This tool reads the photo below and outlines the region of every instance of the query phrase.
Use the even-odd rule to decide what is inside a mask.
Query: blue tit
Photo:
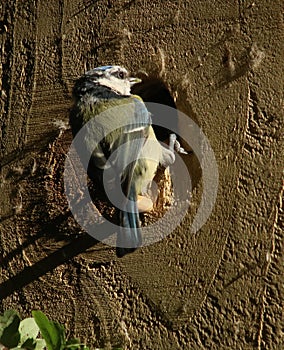
[[[88,175],[95,185],[105,189],[106,193],[116,197],[119,203],[115,205],[118,210],[118,217],[120,229],[117,233],[117,244],[116,252],[118,257],[122,257],[142,245],[141,226],[140,228],[138,197],[153,179],[159,164],[165,167],[173,163],[175,159],[174,152],[162,146],[157,140],[151,124],[151,116],[141,98],[131,94],[131,87],[142,80],[130,77],[126,69],[119,66],[101,66],[87,72],[77,80],[73,89],[74,106],[70,114],[70,124],[74,137],[84,125],[94,118],[98,121],[100,114],[104,116],[103,123],[100,118],[97,128],[104,137],[98,142],[93,142],[97,137],[97,130],[90,130],[86,133],[83,146],[92,154],[88,168]],[[118,120],[120,126],[108,133],[109,128],[112,123],[117,123]],[[120,198],[119,193],[124,195]],[[117,191],[118,187],[121,192]]]

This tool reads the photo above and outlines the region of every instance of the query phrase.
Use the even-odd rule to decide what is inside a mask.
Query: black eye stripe
[[[114,74],[113,75],[120,79],[125,79],[127,75],[124,71],[117,71],[112,73]]]

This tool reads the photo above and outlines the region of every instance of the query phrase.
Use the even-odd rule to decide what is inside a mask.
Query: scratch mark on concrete
[[[279,192],[278,199],[278,200],[275,207],[274,214],[274,218],[272,227],[271,238],[271,245],[269,251],[267,251],[266,258],[266,262],[265,269],[263,277],[264,278],[268,275],[269,271],[269,269],[274,258],[276,259],[275,232],[277,225],[279,216],[279,212],[282,208],[282,203],[284,187],[283,184]],[[257,341],[257,349],[260,350],[262,349],[263,330],[264,326],[265,318],[265,314],[267,302],[266,303],[267,287],[267,282],[265,282],[265,283],[261,300],[260,318],[258,330]]]

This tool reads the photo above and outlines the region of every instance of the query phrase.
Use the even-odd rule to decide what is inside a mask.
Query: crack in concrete
[[[280,210],[282,210],[282,203],[284,188],[284,186],[282,186],[279,192],[278,196],[278,200],[275,206],[274,214],[274,218],[272,227],[271,238],[271,246],[269,251],[267,251],[266,257],[267,257],[266,261],[267,261],[265,268],[265,273],[263,277],[265,279],[266,277],[269,273],[269,269],[271,265],[272,261],[275,256],[276,249],[275,240],[275,231],[277,227],[279,215],[278,215]],[[267,283],[265,280],[264,289],[262,295],[261,302],[260,319],[257,340],[257,350],[261,350],[261,347],[263,339],[263,331],[265,319],[266,303],[267,287]]]

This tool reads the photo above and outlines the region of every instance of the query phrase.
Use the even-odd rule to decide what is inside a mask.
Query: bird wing
[[[148,136],[151,123],[151,117],[146,107],[141,99],[135,96],[130,96],[117,99],[110,99],[92,106],[90,113],[93,117],[92,122],[87,124],[85,138],[85,142],[88,152],[92,154],[91,162],[96,168],[102,172],[107,171],[104,176],[106,176],[110,186],[116,186],[119,178],[119,183],[122,187],[124,195],[127,197],[129,193],[129,187],[132,182],[133,174],[134,169],[145,141]],[[94,178],[90,172],[94,169],[92,165],[88,172],[91,178]],[[129,164],[130,159],[134,160]]]
[[[117,170],[121,174],[120,179],[121,188],[123,193],[128,200],[122,200],[122,210],[120,210],[119,214],[121,226],[117,236],[117,244],[116,253],[118,257],[122,257],[127,254],[132,252],[142,244],[142,240],[137,203],[137,185],[136,180],[134,177],[134,171],[141,153],[141,152],[149,133],[149,129],[151,121],[150,116],[143,102],[135,97],[131,97],[129,101],[129,109],[125,108],[124,112],[127,122],[121,130],[121,136],[119,140],[119,150],[115,163],[121,168]]]
[[[121,146],[121,150],[117,152],[117,157],[114,162],[116,165],[116,169],[120,176],[122,190],[125,196],[129,198],[130,189],[133,185],[133,178],[134,170],[145,142],[149,133],[149,127],[151,124],[151,120],[150,115],[143,102],[132,95],[129,99],[129,103],[123,109],[123,117],[122,117],[124,125],[119,132],[120,136],[117,140],[115,147],[118,151]]]

